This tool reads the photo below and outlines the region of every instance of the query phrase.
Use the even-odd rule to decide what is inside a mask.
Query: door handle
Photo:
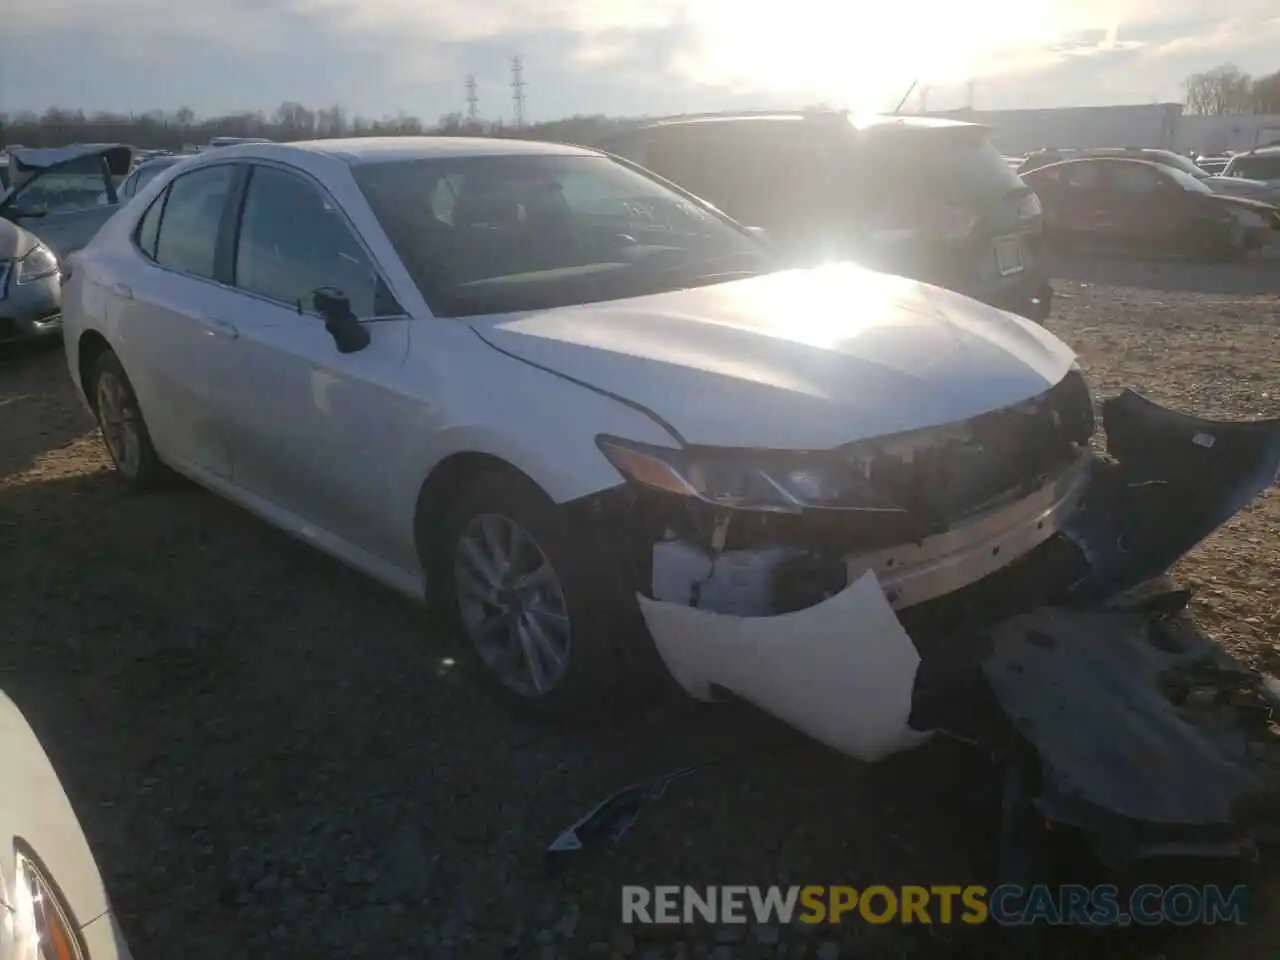
[[[133,290],[129,285],[122,282],[114,282],[111,289],[119,296],[128,299],[133,299]]]
[[[239,335],[238,328],[233,324],[221,318],[209,316],[203,316],[199,318],[201,324],[209,335],[223,339],[237,339]]]

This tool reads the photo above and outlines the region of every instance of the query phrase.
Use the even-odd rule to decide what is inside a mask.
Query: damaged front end
[[[1280,471],[1280,421],[1229,423],[1204,421],[1164,409],[1129,391],[1101,405],[1108,451],[1093,451],[1094,406],[1078,369],[1056,386],[1023,404],[966,421],[807,455],[764,455],[756,451],[661,451],[601,437],[601,448],[632,482],[600,508],[629,534],[623,545],[644,619],[668,670],[691,695],[707,700],[729,691],[852,757],[872,761],[911,747],[939,731],[993,745],[1012,732],[1036,752],[1042,767],[1037,805],[1044,818],[1085,829],[1097,848],[1140,855],[1195,848],[1241,850],[1258,837],[1280,787],[1260,755],[1258,729],[1270,740],[1271,690],[1263,679],[1230,663],[1213,643],[1179,638],[1164,607],[1126,604],[1127,593],[1165,574],[1179,558],[1270,485]],[[1227,732],[1220,712],[1188,710],[1188,704],[1247,701],[1241,717],[1260,719],[1251,733]]]

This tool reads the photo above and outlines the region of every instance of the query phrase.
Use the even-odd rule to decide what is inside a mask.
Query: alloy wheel
[[[454,547],[453,575],[456,598],[464,629],[485,664],[506,687],[526,697],[540,697],[550,692],[563,678],[569,666],[571,643],[569,614],[560,580],[547,557],[528,530],[509,517],[488,512],[471,518],[461,531]]]
[[[111,370],[103,370],[98,376],[96,386],[96,401],[99,424],[104,440],[119,471],[129,477],[136,477],[141,469],[142,455],[142,443],[140,413],[130,391],[117,375]]]

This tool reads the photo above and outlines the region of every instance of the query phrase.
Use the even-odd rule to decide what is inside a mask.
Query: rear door
[[[1060,240],[1070,244],[1096,245],[1105,243],[1110,229],[1108,199],[1104,192],[1099,162],[1086,160],[1067,163],[1059,169],[1058,179],[1060,186],[1059,199],[1051,230]]]
[[[234,459],[233,482],[249,494],[304,521],[304,530],[324,531],[381,559],[396,557],[404,532],[389,528],[388,500],[392,480],[387,469],[418,425],[419,408],[398,385],[397,377],[407,355],[411,321],[396,302],[365,242],[339,206],[317,181],[291,167],[255,162],[246,185],[237,229],[232,275],[235,291],[235,363],[220,407]],[[313,292],[324,287],[341,289],[371,336],[370,344],[358,352],[341,354],[313,306]]]
[[[231,466],[226,436],[219,419],[219,400],[226,386],[225,376],[234,358],[229,354],[235,331],[218,317],[230,289],[224,284],[230,204],[241,165],[228,163],[199,168],[176,178],[146,210],[133,237],[139,256],[107,292],[109,315],[118,318],[119,349],[159,451],[177,467],[188,466],[220,478],[230,478]]]
[[[1154,164],[1113,160],[1101,164],[1103,192],[1106,199],[1105,222],[1108,234],[1126,249],[1134,252],[1163,251],[1173,248],[1178,226],[1185,218],[1185,192],[1178,188]]]

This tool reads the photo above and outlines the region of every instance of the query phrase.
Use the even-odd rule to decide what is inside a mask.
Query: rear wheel
[[[490,687],[523,712],[547,717],[573,715],[595,710],[622,693],[635,694],[646,690],[652,673],[640,667],[655,660],[644,655],[653,650],[635,602],[581,531],[571,530],[562,513],[531,481],[513,472],[498,470],[479,475],[446,517],[431,552],[430,569],[444,589],[440,599],[455,633],[463,638],[473,667]]]
[[[132,486],[142,489],[153,486],[168,477],[168,472],[156,453],[130,381],[115,353],[107,348],[95,361],[90,384],[86,385],[103,439],[118,474]]]

